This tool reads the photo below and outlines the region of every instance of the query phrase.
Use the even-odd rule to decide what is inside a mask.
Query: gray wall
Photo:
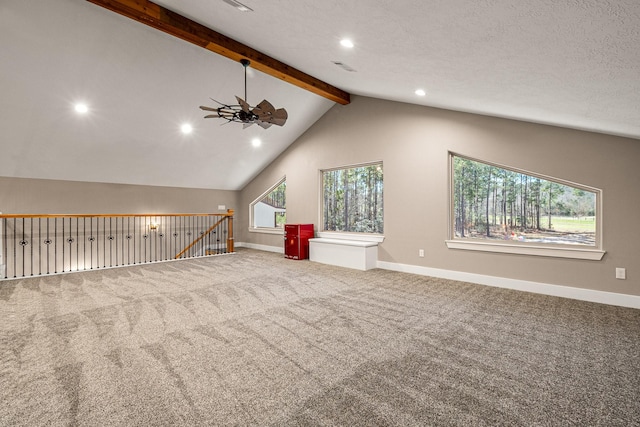
[[[7,214],[110,214],[175,213],[219,213],[217,205],[225,205],[227,209],[238,209],[239,192],[222,190],[190,189],[166,187],[81,182],[0,177],[0,212]]]
[[[262,245],[282,246],[282,236],[248,232],[248,205],[285,174],[287,178],[287,222],[293,223],[319,223],[319,169],[380,160],[384,161],[385,240],[379,249],[379,260],[384,261],[635,295],[640,295],[640,230],[633,222],[640,210],[640,141],[632,139],[386,101],[354,96],[351,105],[334,107],[269,166],[241,191],[236,240]],[[449,191],[448,182],[448,151],[603,189],[603,247],[607,252],[602,261],[592,261],[453,250],[447,248]],[[627,280],[615,280],[615,267],[627,267]],[[426,249],[424,259],[417,256],[419,248]]]

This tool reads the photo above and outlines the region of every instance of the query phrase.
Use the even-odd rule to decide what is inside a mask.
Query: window
[[[601,248],[599,207],[601,198],[600,190],[581,185],[479,161],[451,154],[452,181],[451,240],[447,242],[449,247],[460,249],[484,250],[577,258],[600,259],[604,253]],[[546,252],[533,250],[533,246],[550,249]],[[463,243],[477,243],[483,246],[471,247]],[[574,252],[558,252],[553,249],[568,249]],[[512,249],[519,246],[526,249]]]
[[[322,211],[323,231],[353,232],[360,233],[374,233],[379,234],[383,233],[383,173],[382,162],[322,171],[322,192],[323,196]]]
[[[250,206],[250,230],[255,231],[274,232],[281,233],[286,221],[286,178],[283,178],[254,201]]]

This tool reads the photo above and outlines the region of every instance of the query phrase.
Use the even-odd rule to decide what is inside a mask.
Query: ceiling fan
[[[273,125],[283,126],[288,118],[288,114],[284,108],[275,109],[272,104],[265,100],[253,107],[246,101],[247,97],[247,68],[250,64],[249,59],[243,59],[239,61],[243,65],[245,73],[245,95],[244,100],[236,95],[237,104],[225,104],[213,99],[212,100],[220,105],[220,107],[214,107],[200,106],[199,108],[205,111],[209,111],[217,113],[207,115],[203,118],[222,118],[230,122],[234,122],[243,123],[243,129],[256,124],[266,129]]]

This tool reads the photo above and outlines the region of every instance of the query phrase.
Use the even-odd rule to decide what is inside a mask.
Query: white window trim
[[[537,256],[590,260],[600,261],[607,252],[603,250],[602,209],[602,201],[603,197],[602,190],[592,187],[511,167],[454,153],[449,151],[449,173],[448,188],[450,201],[449,206],[449,238],[445,241],[447,248],[452,249]],[[454,175],[453,160],[454,156],[509,170],[569,186],[583,189],[596,194],[596,246],[548,245],[540,245],[512,242],[508,243],[494,240],[479,241],[475,240],[454,238],[453,219],[454,206],[453,189],[453,181]]]
[[[371,242],[383,243],[385,237],[384,234],[364,233],[318,230],[316,233],[317,237],[344,240]],[[352,168],[364,167],[379,164],[383,165],[384,161],[380,160],[367,162],[321,169],[318,172],[318,193],[319,197],[318,210],[318,227],[321,227],[324,223],[324,215],[323,194],[324,190],[323,185],[323,173],[329,171]]]
[[[593,260],[601,260],[606,252],[598,249],[590,249],[567,247],[552,247],[532,246],[521,244],[513,244],[472,241],[457,240],[446,240],[445,243],[449,249],[454,249],[489,252],[513,254],[539,256],[576,259]]]
[[[254,217],[253,208],[255,204],[259,202],[265,197],[272,191],[284,182],[286,182],[286,175],[280,179],[272,186],[264,192],[249,204],[249,225],[248,232],[267,234],[284,235],[284,228],[253,227],[254,221]]]

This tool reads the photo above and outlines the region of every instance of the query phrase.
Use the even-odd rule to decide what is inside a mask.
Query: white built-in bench
[[[309,239],[309,260],[315,262],[362,270],[367,270],[376,268],[378,255],[378,242],[369,241],[349,240],[325,238],[320,237]]]

